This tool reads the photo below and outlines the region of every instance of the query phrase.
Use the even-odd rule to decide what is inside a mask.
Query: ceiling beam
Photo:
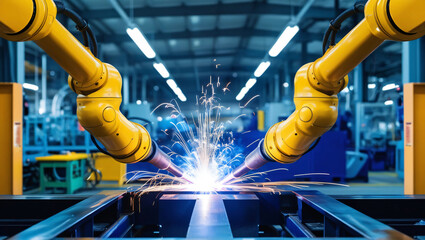
[[[221,3],[212,5],[192,6],[162,7],[149,7],[149,6],[134,8],[134,17],[160,17],[183,16],[191,16],[196,15],[200,16],[205,15],[244,15],[248,14],[259,15],[271,14],[280,15],[291,15],[295,12],[300,12],[301,7],[294,6],[289,4],[285,4],[253,3],[236,3],[226,4]],[[119,18],[118,13],[113,8],[109,9],[95,10],[84,10],[81,15],[90,19],[96,19]],[[334,16],[334,12],[333,8],[313,7],[306,13],[305,18],[323,19],[327,19]],[[125,11],[130,11],[130,8],[125,8]]]

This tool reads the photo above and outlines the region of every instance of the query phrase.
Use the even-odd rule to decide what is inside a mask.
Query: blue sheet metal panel
[[[54,238],[69,229],[74,228],[81,228],[75,233],[77,234],[84,233],[85,234],[92,230],[83,224],[88,221],[92,221],[94,215],[101,211],[120,199],[124,193],[123,191],[104,191],[86,199],[65,210],[60,212],[45,220],[15,235],[11,239],[31,239],[35,238],[42,239],[49,239]]]
[[[346,174],[346,148],[345,144],[347,136],[346,131],[329,131],[323,135],[317,146],[310,152],[294,163],[288,164],[282,164],[275,162],[269,163],[251,173],[258,172],[281,168],[285,168],[289,171],[278,171],[270,172],[266,175],[258,177],[257,181],[265,181],[266,178],[272,181],[299,180],[322,181],[333,181],[344,182]],[[236,144],[244,149],[242,152],[245,156],[256,148],[259,143],[255,143],[248,147],[252,142],[258,139],[264,138],[265,132],[253,131],[247,134],[239,135],[235,134]],[[295,176],[299,174],[306,174],[309,173],[325,173],[330,175],[317,175]]]
[[[281,195],[276,195],[268,193],[255,193],[259,200],[259,209],[260,207],[259,221],[261,225],[281,225],[283,221],[282,217],[281,212],[287,210],[288,205],[296,206],[296,198],[294,198],[292,193],[288,192],[282,192]],[[286,201],[281,201],[284,197]]]
[[[317,191],[295,191],[295,192],[300,200],[314,209],[325,217],[325,232],[326,230],[326,224],[333,223],[333,227],[337,226],[345,229],[341,233],[344,237],[345,235],[344,231],[350,231],[350,233],[362,237],[373,239],[397,239],[404,238],[409,239],[409,237],[382,223],[377,220],[373,219],[358,211],[345,205],[344,204],[329,196],[322,194]],[[339,234],[336,230],[333,234]]]
[[[159,213],[160,235],[163,237],[186,237],[195,203],[198,196],[189,194],[164,194],[159,200]]]
[[[260,212],[259,207],[259,200],[257,196],[253,193],[250,194],[245,194],[231,195],[225,194],[221,195],[223,199],[226,210],[227,216],[230,223],[231,229],[234,237],[258,237],[259,217]]]
[[[135,217],[135,224],[138,225],[158,225],[159,223],[159,206],[158,202],[162,194],[158,192],[150,192],[152,193],[147,193],[142,196],[144,197],[136,198],[135,199],[135,204],[134,202],[135,209],[138,213]],[[129,164],[128,166],[132,165],[133,164]]]

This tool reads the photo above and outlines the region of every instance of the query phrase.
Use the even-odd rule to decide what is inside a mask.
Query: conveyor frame
[[[297,190],[287,188],[276,194],[266,193],[225,191],[207,195],[188,191],[178,192],[167,191],[163,192],[153,192],[140,196],[135,193],[122,191],[105,191],[89,197],[74,197],[69,199],[77,203],[42,221],[37,222],[32,226],[14,235],[13,239],[68,237],[136,237],[159,238],[163,236],[180,239],[193,237],[196,229],[206,231],[216,229],[223,229],[223,237],[229,238],[229,228],[235,237],[249,237],[253,239],[280,239],[284,237],[307,238],[321,237],[354,238],[375,238],[408,237],[424,235],[424,226],[421,222],[421,216],[425,216],[425,211],[411,211],[403,215],[399,215],[401,219],[388,219],[397,216],[397,210],[400,206],[413,203],[415,207],[425,204],[425,196],[380,196],[333,197],[325,195],[317,191]],[[166,221],[171,222],[185,215],[189,215],[189,219],[203,219],[202,216],[212,217],[212,224],[208,224],[197,221],[187,221],[187,235],[174,235],[172,228],[167,229]],[[21,201],[41,199],[48,200],[66,199],[66,197],[29,197],[21,196]],[[17,196],[1,196],[0,201],[17,201]],[[205,205],[199,200],[210,201],[212,208],[200,207]],[[221,231],[211,231],[211,238],[217,238]],[[214,216],[221,218],[226,217],[228,221],[214,221]],[[166,209],[163,204],[165,200],[174,205]],[[236,232],[249,234],[246,236],[238,236]],[[368,212],[368,203],[373,208]],[[359,211],[349,206],[357,207]],[[388,214],[391,210],[395,214]],[[399,229],[402,233],[394,229]],[[5,223],[4,219],[0,222]]]

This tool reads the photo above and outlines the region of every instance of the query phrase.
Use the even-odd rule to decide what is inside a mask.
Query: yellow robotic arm
[[[295,77],[294,101],[296,108],[295,112],[286,120],[276,124],[270,128],[264,139],[254,151],[246,157],[245,161],[222,181],[222,183],[230,182],[253,169],[257,169],[266,163],[272,161],[283,163],[291,163],[296,161],[309,149],[310,145],[333,126],[336,121],[338,113],[338,99],[337,94],[347,86],[348,80],[347,74],[351,71],[386,40],[407,41],[417,39],[425,35],[425,0],[370,0],[365,7],[365,18],[337,44],[329,49],[323,56],[312,63],[307,64],[300,68]]]
[[[129,121],[119,110],[122,98],[121,93],[122,80],[120,74],[114,67],[99,60],[56,20],[57,8],[52,0],[0,0],[0,37],[12,41],[33,41],[49,55],[66,71],[70,74],[68,82],[72,90],[78,94],[77,103],[77,112],[78,120],[85,129],[104,145],[107,151],[118,161],[125,163],[132,163],[140,161],[147,161],[161,169],[167,170],[179,178],[184,174],[173,164],[168,156],[152,141],[148,132],[143,126]]]

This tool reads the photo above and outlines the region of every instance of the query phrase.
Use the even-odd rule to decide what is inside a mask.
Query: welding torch
[[[165,153],[161,150],[155,141],[152,141],[152,146],[151,151],[149,155],[146,159],[142,160],[142,162],[147,162],[162,170],[165,170],[172,174],[176,177],[181,178],[185,180],[190,183],[192,183],[193,182],[189,180],[187,176],[185,176],[182,170],[172,162],[170,157]]]
[[[240,165],[224,178],[220,181],[220,185],[221,184],[231,183],[234,180],[241,177],[242,176],[249,172],[249,171],[257,169],[268,163],[273,161],[272,159],[268,157],[264,151],[264,147],[263,140],[261,140],[256,148],[246,157],[244,162]]]

